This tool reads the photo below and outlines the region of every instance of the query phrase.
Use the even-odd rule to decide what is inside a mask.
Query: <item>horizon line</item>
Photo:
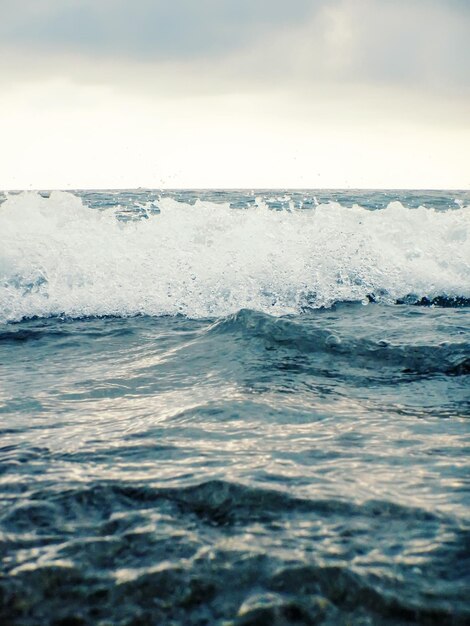
[[[257,191],[261,192],[266,191],[292,191],[296,192],[300,191],[313,192],[335,191],[354,192],[387,192],[394,191],[417,192],[470,192],[470,188],[450,187],[446,188],[418,187],[263,187],[252,187],[250,186],[242,187],[159,187],[137,186],[139,187],[73,187],[61,188],[57,187],[27,188],[20,188],[0,189],[0,193],[43,192],[49,192],[60,191],[67,192],[94,191],[98,192],[141,191],[161,191],[165,192],[196,191],[216,191],[229,192],[238,191],[253,192]]]

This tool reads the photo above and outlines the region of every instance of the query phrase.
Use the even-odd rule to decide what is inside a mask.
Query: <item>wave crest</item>
[[[409,209],[394,201],[383,210],[371,211],[358,206],[345,207],[337,203],[320,204],[309,210],[273,211],[261,200],[248,209],[232,209],[229,205],[198,200],[193,206],[164,197],[158,202],[160,213],[149,214],[149,219],[124,222],[118,218],[118,207],[100,211],[86,206],[72,193],[53,192],[48,199],[32,191],[9,196],[0,207],[0,321],[6,322],[34,316],[170,315],[181,314],[196,318],[224,316],[245,308],[277,315],[297,313],[311,307],[327,307],[338,301],[365,301],[372,295],[376,302],[393,303],[415,293],[417,298],[470,298],[470,206],[450,211],[435,211],[427,208]]]

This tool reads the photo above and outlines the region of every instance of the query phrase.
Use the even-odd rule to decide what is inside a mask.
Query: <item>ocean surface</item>
[[[136,191],[0,194],[0,624],[28,626],[226,626],[470,624],[470,192],[208,191]]]

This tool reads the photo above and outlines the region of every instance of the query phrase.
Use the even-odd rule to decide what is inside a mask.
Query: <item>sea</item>
[[[0,625],[5,626],[393,626],[413,624],[465,626],[470,620],[470,191],[155,190],[13,192],[0,194]]]

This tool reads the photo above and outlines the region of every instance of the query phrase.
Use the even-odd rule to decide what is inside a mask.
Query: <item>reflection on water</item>
[[[468,616],[468,378],[447,371],[468,353],[468,337],[454,332],[467,324],[468,309],[451,310],[423,309],[417,317],[409,308],[351,305],[332,312],[316,312],[285,322],[248,312],[216,323],[176,318],[38,320],[4,327],[0,346],[2,438],[0,488],[4,578],[1,583],[3,623],[71,623],[75,624],[136,623],[276,623],[408,623],[463,624]],[[333,330],[342,343],[325,341]]]

